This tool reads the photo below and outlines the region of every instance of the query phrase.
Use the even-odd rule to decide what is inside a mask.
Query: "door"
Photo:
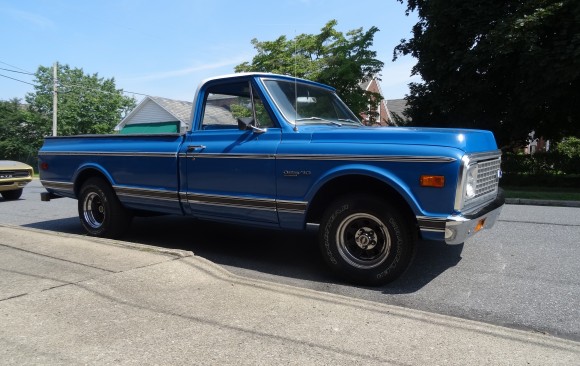
[[[196,130],[190,133],[184,147],[186,160],[187,200],[193,215],[202,218],[219,219],[234,222],[247,222],[262,223],[266,225],[276,225],[278,221],[276,207],[275,155],[281,138],[281,130],[273,121],[250,81],[222,82],[206,88],[204,96],[203,114]]]

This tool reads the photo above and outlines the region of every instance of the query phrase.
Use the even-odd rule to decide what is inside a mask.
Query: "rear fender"
[[[79,197],[78,196],[79,191],[86,180],[92,177],[96,176],[100,176],[107,180],[112,187],[115,183],[115,181],[108,171],[105,168],[98,164],[92,163],[88,163],[80,166],[75,172],[73,176],[74,188],[75,196]]]

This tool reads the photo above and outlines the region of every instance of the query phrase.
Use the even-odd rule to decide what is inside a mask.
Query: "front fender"
[[[332,168],[319,177],[312,185],[305,198],[307,202],[312,202],[316,195],[328,184],[334,180],[350,176],[363,176],[372,178],[385,184],[397,192],[404,200],[416,216],[423,212],[421,206],[412,193],[412,191],[408,184],[390,171],[380,167],[364,164],[356,163],[354,164],[347,164]]]

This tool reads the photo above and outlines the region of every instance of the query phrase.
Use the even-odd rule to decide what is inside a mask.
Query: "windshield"
[[[268,79],[263,82],[276,105],[287,121],[296,124],[328,124],[340,126],[344,124],[353,125],[361,125],[358,119],[338,97],[334,92],[323,88],[305,84],[298,82],[276,80]]]

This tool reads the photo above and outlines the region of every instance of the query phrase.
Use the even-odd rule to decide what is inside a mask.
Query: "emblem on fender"
[[[311,171],[301,170],[284,170],[283,173],[284,176],[288,177],[307,176],[311,175]]]

